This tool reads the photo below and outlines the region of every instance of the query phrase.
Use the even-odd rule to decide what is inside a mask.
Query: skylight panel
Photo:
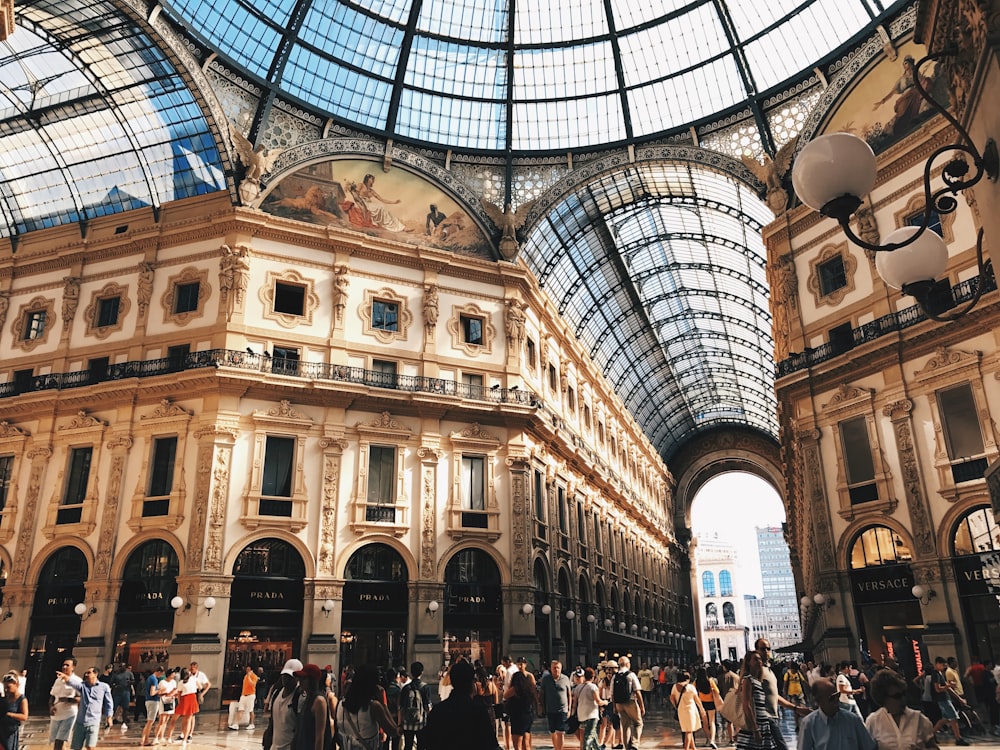
[[[550,99],[583,97],[617,91],[618,87],[612,48],[609,42],[602,41],[580,46],[521,49],[515,51],[513,100],[517,102]]]
[[[619,37],[625,85],[630,88],[641,85],[645,82],[672,76],[683,70],[701,65],[728,52],[730,46],[713,4],[709,3],[700,6],[692,7],[690,11],[678,17],[666,19],[656,25],[623,34]]]
[[[539,44],[560,43],[586,39],[606,35],[609,31],[603,0],[548,0],[550,1],[518,4],[515,27],[515,42],[518,46]]]
[[[444,36],[449,38],[489,44],[496,44],[505,42],[507,38],[508,10],[509,3],[505,0],[436,0],[422,3],[417,26],[418,31],[434,35]],[[406,23],[405,15],[400,22]]]

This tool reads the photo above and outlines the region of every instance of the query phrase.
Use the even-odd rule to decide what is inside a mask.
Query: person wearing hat
[[[21,723],[27,720],[29,711],[27,697],[20,691],[19,676],[16,672],[8,672],[3,676],[2,681],[4,694],[2,701],[3,715],[0,721],[0,744],[8,750],[17,750],[19,741],[19,731]]]
[[[277,681],[264,701],[264,711],[270,712],[271,750],[291,750],[295,736],[297,716],[296,711],[300,692],[298,679],[294,674],[304,668],[303,663],[297,659],[290,659],[285,662]]]
[[[325,690],[325,673],[317,664],[304,664],[302,669],[295,671],[293,675],[299,679],[302,694],[295,734],[292,745],[293,750],[324,750],[332,745],[332,733]]]

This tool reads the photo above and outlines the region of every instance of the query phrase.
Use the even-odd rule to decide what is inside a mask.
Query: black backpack
[[[422,692],[420,680],[414,680],[404,687],[400,697],[400,705],[404,725],[422,727],[426,719],[426,709]]]
[[[616,673],[613,679],[612,688],[612,699],[614,704],[623,704],[631,701],[633,692],[630,679],[631,673],[628,671]]]

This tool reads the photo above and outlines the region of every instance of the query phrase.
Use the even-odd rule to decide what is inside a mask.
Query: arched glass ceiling
[[[748,425],[773,436],[777,434],[773,371],[773,347],[765,270],[766,254],[759,230],[774,217],[748,188],[725,175],[679,163],[652,163],[633,166],[601,177],[563,200],[533,232],[521,251],[522,255],[644,431],[666,460],[694,433],[726,423]]]
[[[158,207],[164,202],[225,188],[220,156],[202,111],[177,71],[147,35],[108,2],[97,0],[28,0],[17,4],[17,29],[0,46],[0,212],[0,237],[12,236],[68,222],[79,222],[143,206]]]
[[[808,71],[879,18],[893,1],[871,0],[540,0],[518,3],[502,0],[166,0],[163,4],[171,18],[268,91],[345,122],[391,137],[465,150],[531,152],[591,148],[645,138],[760,103],[762,94]],[[271,98],[265,95],[253,129],[261,133]]]

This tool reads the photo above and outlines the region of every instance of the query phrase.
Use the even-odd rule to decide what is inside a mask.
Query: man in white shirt
[[[836,679],[836,686],[839,693],[839,698],[841,703],[841,707],[851,711],[857,714],[859,718],[863,718],[855,698],[856,695],[863,691],[863,688],[853,689],[849,676],[850,666],[849,662],[845,661],[839,665],[840,669]]]
[[[53,750],[62,750],[64,744],[70,740],[72,729],[77,717],[80,699],[80,692],[72,686],[66,678],[56,677],[50,690],[49,701],[50,726],[49,739],[53,744]],[[67,657],[62,660],[61,672],[69,677],[73,676],[77,660],[73,657]]]

